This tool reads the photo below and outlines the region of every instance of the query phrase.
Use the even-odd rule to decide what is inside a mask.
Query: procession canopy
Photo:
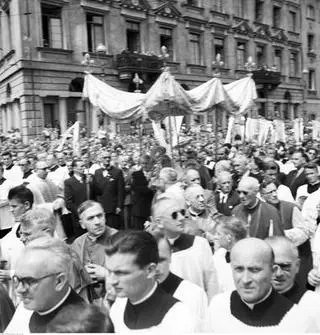
[[[136,119],[142,117],[154,120],[162,120],[168,116],[183,116],[196,113],[203,113],[211,110],[216,106],[220,106],[232,115],[245,115],[252,106],[257,96],[254,80],[249,76],[223,86],[219,78],[214,78],[199,86],[189,91],[184,90],[182,86],[176,81],[169,71],[164,71],[159,77],[146,94],[126,92],[116,89],[88,73],[86,74],[83,92],[83,97],[88,98],[93,105],[100,108],[103,112],[112,118],[119,120]]]
[[[107,115],[112,118],[120,120],[136,119],[142,116],[141,108],[140,107],[142,103],[145,98],[145,94],[127,92],[114,88],[106,83],[100,80],[91,74],[87,73],[85,77],[84,85],[83,90],[83,97],[88,98],[92,105],[99,108]]]

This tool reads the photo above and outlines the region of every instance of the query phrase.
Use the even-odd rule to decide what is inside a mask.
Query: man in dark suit
[[[223,171],[218,174],[217,179],[217,190],[215,193],[215,197],[216,207],[219,213],[228,216],[232,216],[232,209],[240,203],[240,199],[237,191],[232,189],[233,182],[231,173],[227,172],[228,171]]]
[[[86,200],[90,199],[90,186],[87,182],[84,172],[85,170],[85,166],[84,162],[80,159],[76,159],[72,162],[72,166],[74,173],[72,177],[65,180],[64,183],[64,197],[67,209],[71,212],[72,228],[68,227],[64,227],[66,231],[68,237],[77,237],[81,235],[85,232],[81,227],[79,223],[79,217],[77,212],[78,206]]]
[[[292,157],[292,161],[296,169],[292,171],[286,176],[285,181],[285,185],[289,187],[291,191],[294,198],[296,198],[297,189],[302,185],[307,184],[307,180],[304,171],[304,165],[305,165],[307,161],[307,157],[303,150],[301,150],[293,153]]]
[[[118,169],[111,165],[111,154],[107,151],[103,156],[103,163],[104,167],[96,170],[93,177],[92,186],[93,199],[97,200],[103,206],[106,216],[108,226],[118,229],[120,229],[124,227],[122,216],[120,215],[123,209],[124,201],[125,190],[124,183],[124,179],[122,170]]]
[[[132,173],[132,180],[131,184],[132,194],[132,229],[139,229],[143,230],[145,221],[147,221],[149,216],[151,215],[151,205],[154,194],[154,190],[149,188],[150,174],[153,167],[153,161],[150,155],[143,155],[140,160],[141,170],[136,171]]]

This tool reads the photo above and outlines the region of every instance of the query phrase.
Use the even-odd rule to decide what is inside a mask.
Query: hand
[[[60,198],[57,198],[52,204],[53,211],[54,210],[56,210],[65,206],[65,203],[64,199]]]
[[[0,280],[9,280],[11,278],[10,275],[10,270],[0,270]]]
[[[107,270],[102,266],[96,264],[90,263],[85,266],[86,270],[90,276],[92,280],[96,282],[99,281],[104,281],[107,273]]]
[[[115,211],[116,214],[119,215],[121,211],[121,208],[117,207]]]
[[[315,287],[319,285],[320,283],[320,274],[318,270],[317,269],[313,269],[309,272],[308,277],[308,283],[311,285]]]

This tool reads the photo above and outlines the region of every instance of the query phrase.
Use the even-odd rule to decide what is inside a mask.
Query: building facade
[[[311,119],[320,117],[318,109],[320,82],[318,66],[320,1],[278,0],[22,0],[1,0],[0,57],[0,127],[3,132],[16,128],[20,129],[24,140],[39,135],[43,126],[58,123],[64,132],[68,123],[79,120],[91,130],[96,131],[99,123],[104,116],[81,97],[85,69],[89,69],[83,62],[85,54],[90,54],[90,71],[112,86],[123,90],[134,91],[135,85],[132,81],[136,72],[144,80],[140,88],[145,91],[153,84],[160,72],[162,64],[158,57],[162,44],[167,47],[169,55],[168,63],[176,79],[188,89],[195,87],[211,78],[217,66],[216,57],[220,53],[224,66],[218,66],[222,81],[228,83],[246,75],[245,63],[250,55],[257,66],[252,76],[256,82],[259,99],[256,112],[268,118],[280,117],[288,120],[300,116]],[[201,122],[213,122],[226,126],[226,117],[215,118],[215,112],[208,115],[195,116],[185,122],[193,122],[196,117]]]

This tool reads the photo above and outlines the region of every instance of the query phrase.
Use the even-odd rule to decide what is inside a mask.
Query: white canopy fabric
[[[231,111],[230,112],[235,115],[243,115],[247,113],[249,109],[253,106],[254,102],[257,98],[256,86],[254,80],[249,76],[240,79],[229,84],[223,85],[232,100],[238,107],[240,109]]]
[[[121,120],[132,118],[138,118],[142,116],[142,112],[140,108],[142,103],[145,98],[145,94],[127,92],[116,89],[88,73],[87,73],[85,77],[84,85],[83,90],[83,97],[88,98],[93,105],[100,108],[103,112],[109,116],[109,117]]]
[[[154,120],[161,120],[168,116],[182,116],[194,113],[202,113],[213,109],[215,105],[220,105],[233,115],[244,115],[252,106],[257,97],[255,84],[252,78],[249,76],[223,86],[219,78],[214,78],[203,84],[189,91],[184,90],[182,87],[168,71],[164,71],[146,94],[125,92],[114,88],[98,79],[90,74],[86,74],[83,91],[83,97],[88,98],[93,105],[100,108],[103,112],[114,119],[123,120],[131,118],[149,117]]]
[[[168,71],[164,71],[159,77],[147,93],[141,107],[144,111],[151,119],[156,120],[162,119],[167,116],[180,116],[187,115],[192,113],[192,108],[193,104],[192,100],[187,91],[185,91],[182,87],[174,78]]]

